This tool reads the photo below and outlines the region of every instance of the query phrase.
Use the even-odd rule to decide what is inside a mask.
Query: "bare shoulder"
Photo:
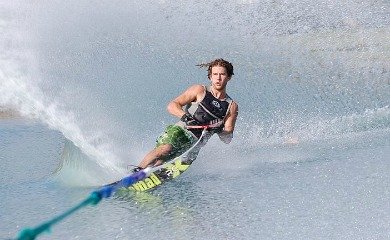
[[[191,95],[195,96],[204,91],[204,89],[202,85],[196,84],[197,85],[193,85],[187,88],[183,93],[183,95]]]
[[[187,94],[193,97],[192,101],[200,101],[203,97],[205,93],[205,89],[203,85],[197,84],[190,86],[186,91]]]
[[[193,92],[195,93],[199,93],[204,92],[204,86],[199,84],[197,84],[190,86],[188,89],[188,90]]]
[[[173,100],[173,101],[182,106],[186,105],[187,104],[198,100],[201,95],[203,94],[204,90],[203,86],[201,85],[193,85],[188,88],[181,94]]]

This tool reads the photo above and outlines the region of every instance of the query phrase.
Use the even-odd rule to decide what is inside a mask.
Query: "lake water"
[[[126,176],[128,164],[136,164],[153,145],[166,125],[177,121],[165,111],[166,104],[192,84],[208,84],[205,70],[194,66],[221,57],[233,62],[235,73],[228,86],[228,92],[239,104],[240,110],[233,142],[226,146],[213,137],[187,172],[180,177],[152,191],[140,194],[123,192],[92,207],[86,207],[53,227],[51,233],[40,234],[39,239],[336,239],[390,239],[390,62],[390,26],[389,3],[385,1],[292,1],[288,2],[235,0],[226,2],[170,1],[74,1],[65,3],[60,1],[0,1],[0,109],[9,108],[19,111],[23,118],[0,119],[0,166],[2,196],[0,200],[0,239],[15,238],[21,229],[38,225],[78,204],[99,186]]]

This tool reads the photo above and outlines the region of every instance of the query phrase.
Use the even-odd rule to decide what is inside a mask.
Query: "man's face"
[[[211,72],[210,79],[212,83],[213,88],[217,90],[224,90],[227,84],[227,83],[230,79],[230,76],[229,78],[225,67],[217,66],[213,66]]]

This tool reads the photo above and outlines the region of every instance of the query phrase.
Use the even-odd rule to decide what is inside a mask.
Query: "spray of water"
[[[86,134],[79,126],[78,121],[75,117],[72,111],[61,110],[61,105],[54,100],[46,96],[42,90],[37,86],[41,79],[38,69],[36,54],[29,48],[26,42],[27,37],[25,32],[19,27],[14,27],[15,19],[0,19],[0,29],[2,37],[0,43],[0,106],[3,108],[9,108],[28,118],[36,119],[53,129],[61,132],[65,138],[72,142],[76,146],[87,156],[83,161],[95,161],[104,171],[114,173],[122,172],[121,168],[117,167],[118,160],[116,156],[110,152],[109,145],[99,141],[100,137],[98,132],[91,134]]]

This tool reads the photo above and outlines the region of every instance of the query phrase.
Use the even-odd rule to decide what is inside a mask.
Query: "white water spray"
[[[92,161],[96,161],[98,165],[106,171],[117,173],[123,171],[117,166],[118,158],[110,152],[110,144],[100,142],[101,133],[97,132],[88,135],[79,127],[78,122],[72,111],[66,111],[61,109],[61,105],[55,101],[47,97],[41,89],[37,87],[40,80],[37,63],[39,62],[34,53],[27,46],[26,41],[27,37],[25,32],[17,26],[13,20],[0,19],[0,34],[5,37],[0,40],[0,107],[12,109],[25,117],[30,118],[37,119],[51,128],[60,132],[76,146],[82,150]]]

